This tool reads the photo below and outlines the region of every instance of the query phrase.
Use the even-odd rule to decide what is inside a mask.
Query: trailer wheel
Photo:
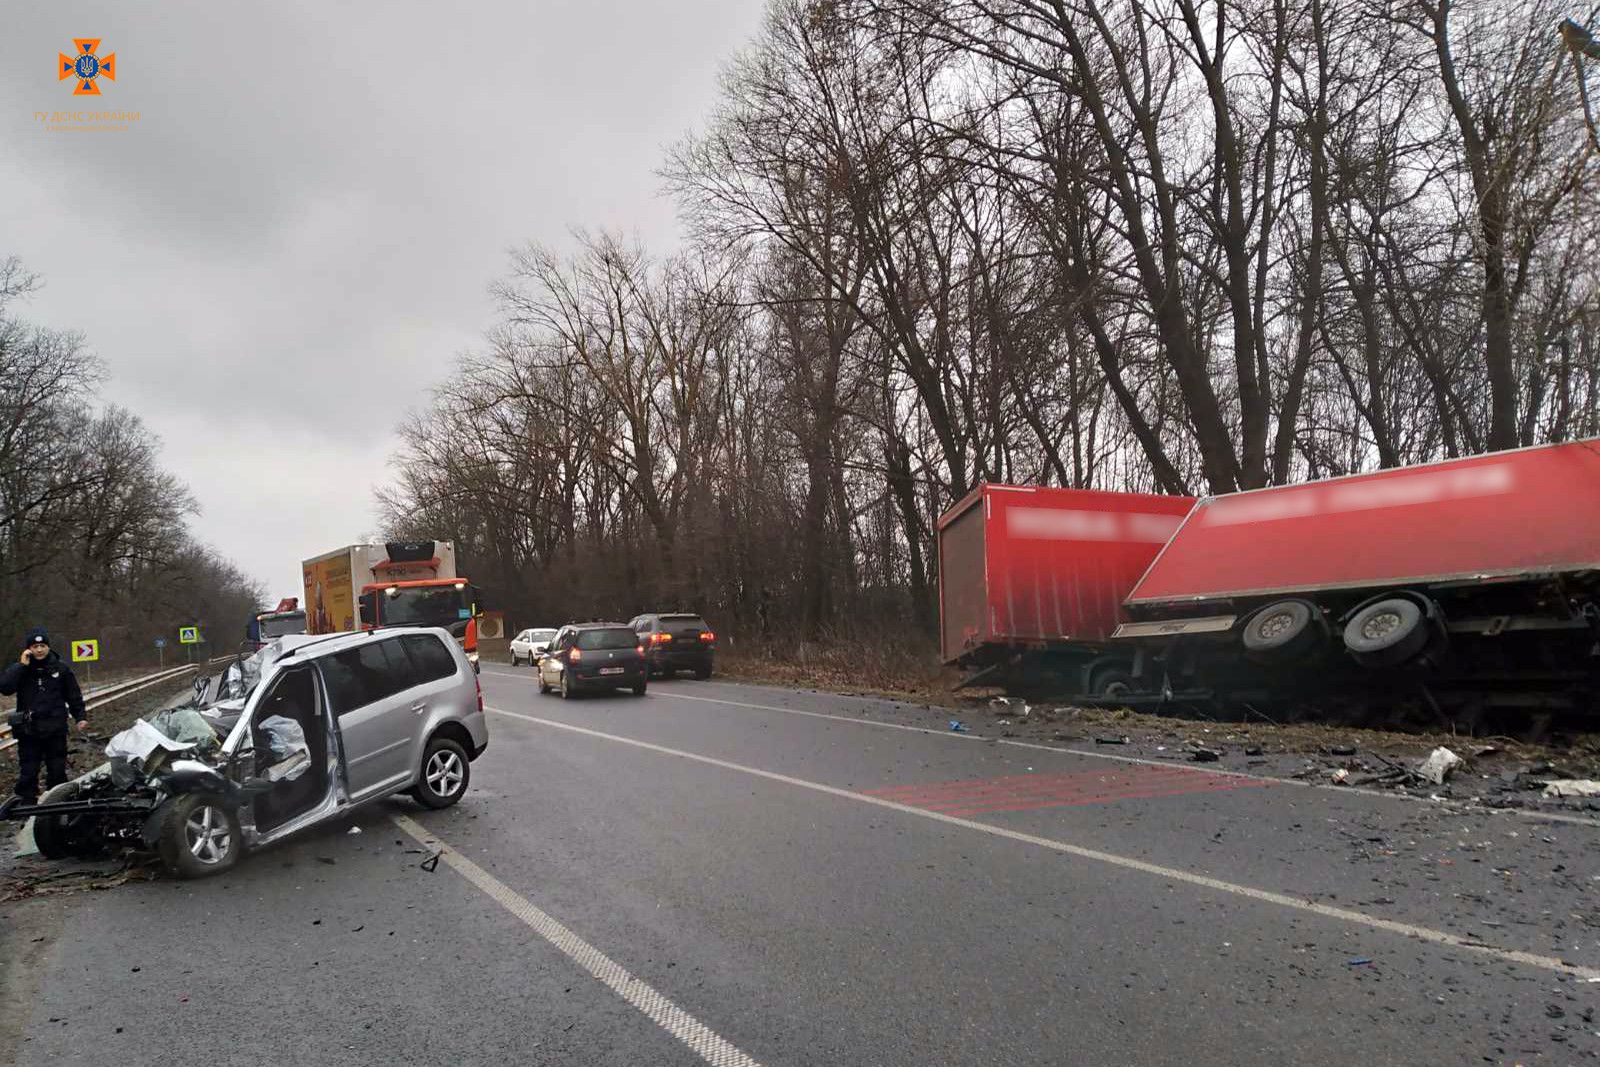
[[[1385,667],[1401,665],[1428,647],[1431,636],[1430,619],[1418,601],[1403,597],[1389,597],[1370,602],[1357,610],[1345,625],[1343,636],[1344,644],[1358,663],[1370,667]]]
[[[1324,621],[1321,611],[1314,603],[1301,599],[1286,599],[1266,606],[1250,617],[1243,630],[1242,641],[1247,651],[1259,657],[1280,660],[1296,659],[1315,649],[1325,636]]]
[[[1092,696],[1112,699],[1133,696],[1136,692],[1132,679],[1132,673],[1125,664],[1114,664],[1096,668],[1091,676],[1090,692]]]

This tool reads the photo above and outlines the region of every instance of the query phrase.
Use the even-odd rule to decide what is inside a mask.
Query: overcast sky
[[[388,479],[394,426],[494,323],[488,284],[505,271],[507,249],[530,239],[565,246],[572,226],[625,228],[662,249],[678,237],[673,208],[654,173],[664,147],[701,122],[715,101],[717,71],[759,28],[762,0],[680,0],[672,4],[610,0],[479,0],[471,4],[373,3],[87,3],[4,0],[0,58],[0,256],[17,255],[47,283],[21,310],[37,323],[83,331],[110,373],[100,395],[135,411],[163,439],[165,464],[189,484],[204,507],[194,532],[266,584],[271,598],[299,592],[299,560],[377,532],[371,490]],[[77,97],[55,74],[56,57],[80,37],[100,37],[99,55],[115,54],[115,82],[99,79],[101,97]],[[139,121],[120,133],[49,130],[34,113],[87,108],[138,111]]]

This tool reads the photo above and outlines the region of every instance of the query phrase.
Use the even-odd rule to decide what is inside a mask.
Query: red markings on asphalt
[[[866,790],[866,794],[910,806],[962,817],[991,813],[1026,811],[1059,806],[1077,806],[1264,787],[1275,784],[1266,780],[1215,774],[1178,767],[1130,765],[1117,769],[1061,774],[1029,774],[977,780],[963,780]]]

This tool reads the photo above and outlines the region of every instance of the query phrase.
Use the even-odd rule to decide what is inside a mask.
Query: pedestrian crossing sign
[[[198,627],[189,626],[191,627],[183,627],[179,629],[179,640],[180,644],[196,644],[200,643],[200,637]]]
[[[98,639],[83,639],[71,641],[71,659],[73,663],[84,662],[94,662],[99,660]]]

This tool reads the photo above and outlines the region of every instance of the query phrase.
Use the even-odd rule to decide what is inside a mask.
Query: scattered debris
[[[442,855],[442,851],[435,853],[425,860],[419,865],[422,869],[430,873],[436,871],[439,861]]]
[[[1549,797],[1600,797],[1600,781],[1585,779],[1569,780],[1556,780],[1545,782],[1542,795]]]
[[[350,835],[358,835],[362,833],[360,826],[351,826],[347,833]]]
[[[1189,755],[1190,760],[1196,762],[1216,762],[1220,760],[1220,755],[1217,751],[1206,748],[1198,748],[1191,751]]]
[[[1374,961],[1370,958],[1362,957],[1358,957],[1347,960],[1347,966],[1362,966],[1371,965]]]
[[[1264,749],[1261,744],[1247,746],[1244,750],[1246,756],[1256,757],[1264,755]]]
[[[1446,747],[1441,746],[1434,749],[1417,769],[1417,774],[1425,780],[1437,785],[1442,785],[1452,772],[1462,766],[1465,762],[1462,758]]]
[[[1331,782],[1336,785],[1349,785],[1350,773],[1347,769],[1339,768],[1334,771],[1330,777]]]
[[[968,727],[959,720],[949,720],[949,728],[950,732],[962,733],[969,732]]]
[[[1126,736],[1098,736],[1094,739],[1096,744],[1105,745],[1125,745],[1129,743],[1130,739]]]
[[[1331,755],[1344,757],[1353,756],[1357,753],[1357,746],[1349,744],[1338,744],[1330,747],[1329,751]]]

